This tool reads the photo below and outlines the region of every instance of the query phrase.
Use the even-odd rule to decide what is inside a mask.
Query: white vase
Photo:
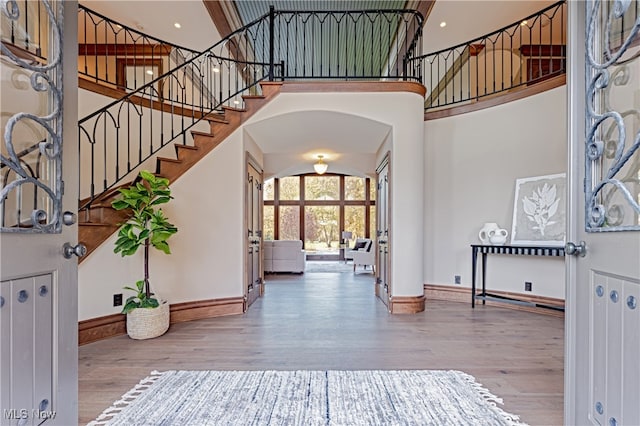
[[[483,227],[479,230],[478,236],[480,240],[483,245],[487,245],[490,244],[490,240],[489,233],[492,231],[500,229],[500,228],[497,223],[491,222],[486,222],[488,223],[484,223]]]
[[[489,240],[492,245],[503,245],[505,244],[507,239],[508,233],[505,229],[495,229],[490,231],[489,232]]]

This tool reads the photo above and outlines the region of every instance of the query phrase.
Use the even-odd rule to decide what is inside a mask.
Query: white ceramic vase
[[[488,223],[484,223],[483,227],[479,230],[478,236],[480,240],[483,245],[487,245],[491,244],[490,239],[489,233],[492,231],[500,229],[500,228],[497,223],[491,222],[486,222]]]
[[[490,231],[489,232],[489,240],[492,245],[503,245],[505,244],[507,239],[508,233],[505,229],[495,229]]]

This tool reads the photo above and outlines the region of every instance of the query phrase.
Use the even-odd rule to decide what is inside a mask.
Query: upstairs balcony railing
[[[190,60],[201,53],[201,52],[174,44],[146,34],[113,20],[82,5],[78,6],[78,72],[82,78],[114,88],[130,91],[142,86],[169,70]]]
[[[150,166],[149,162],[160,149],[173,142],[189,144],[191,139],[186,132],[223,106],[241,108],[243,94],[259,94],[261,80],[310,79],[400,79],[420,81],[420,75],[407,74],[407,62],[421,50],[422,17],[418,12],[405,10],[333,11],[275,11],[272,7],[269,13],[234,32],[202,53],[187,52],[192,57],[178,64],[163,74],[137,87],[120,99],[79,120],[80,156],[80,187],[81,207],[89,208],[97,196],[136,174],[140,168]],[[98,23],[111,38],[124,26],[100,16]],[[105,74],[95,73],[94,79],[111,82]],[[107,53],[124,49],[116,45],[107,48]],[[85,11],[92,21],[97,15]]]
[[[427,111],[476,101],[488,97],[537,83],[554,76],[566,73],[566,1],[560,1],[538,12],[501,29],[456,46],[410,59],[408,65],[413,74],[423,75],[423,83],[427,89],[425,107]]]
[[[406,65],[410,59],[417,56],[422,50],[422,37],[423,17],[419,12],[412,10],[357,10],[335,11],[276,11],[271,9],[269,20],[273,21],[273,32],[269,41],[273,43],[271,55],[275,61],[284,64],[283,77],[287,79],[305,79],[380,80],[381,78],[420,81],[420,75],[406,71]],[[265,41],[258,40],[257,46],[266,46]],[[263,54],[264,61],[269,58]]]

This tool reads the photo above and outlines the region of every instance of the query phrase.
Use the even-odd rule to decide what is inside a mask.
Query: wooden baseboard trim
[[[78,325],[78,333],[79,345],[87,344],[107,338],[126,334],[126,317],[122,314],[113,314],[111,315],[80,321]]]
[[[179,303],[170,306],[170,324],[189,321],[224,316],[231,315],[242,314],[244,310],[244,297],[235,297],[233,298],[226,298],[205,300]],[[78,335],[79,345],[82,345],[117,336],[126,334],[126,316],[122,314],[113,314],[105,316],[82,321],[78,323],[79,337]]]
[[[426,298],[433,300],[440,300],[467,303],[471,309],[471,288],[456,288],[448,286],[428,284],[424,284],[424,290]],[[502,291],[493,291],[492,289],[491,293],[501,296],[514,298],[534,304],[564,308],[565,304],[564,300],[560,299]],[[526,306],[487,300],[485,305],[530,312],[564,318],[564,312],[537,306]],[[483,302],[477,300],[476,305],[480,304]]]
[[[413,314],[425,311],[425,298],[424,294],[419,296],[406,296],[400,297],[394,296],[390,298],[389,303],[389,312],[392,314]]]
[[[244,297],[235,297],[231,298],[214,299],[198,301],[178,303],[171,306],[171,324],[176,323],[195,320],[217,317],[231,315],[242,314],[244,311]]]

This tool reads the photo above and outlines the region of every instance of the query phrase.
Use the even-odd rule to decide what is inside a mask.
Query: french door
[[[377,204],[376,233],[377,239],[376,294],[388,307],[391,294],[390,269],[391,258],[389,242],[390,225],[389,180],[389,156],[388,154],[377,169],[377,194],[376,199]]]
[[[247,167],[246,196],[246,220],[247,228],[246,251],[247,255],[246,259],[245,278],[246,282],[245,291],[245,296],[249,307],[262,293],[263,276],[262,265],[262,211],[263,189],[262,174],[255,162],[248,155]]]

